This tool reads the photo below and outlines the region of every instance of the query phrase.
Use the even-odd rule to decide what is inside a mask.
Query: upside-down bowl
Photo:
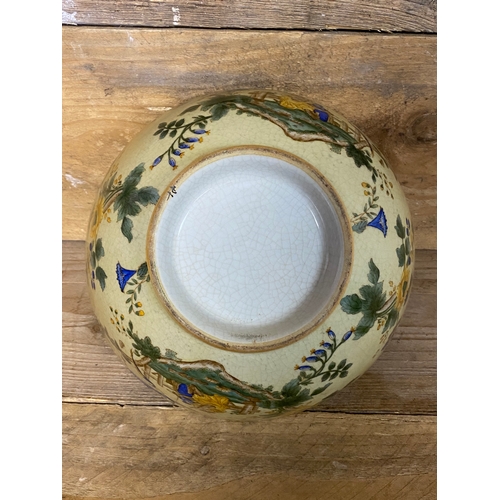
[[[409,209],[401,188],[383,156],[364,134],[340,115],[301,98],[270,91],[241,91],[192,99],[159,117],[127,145],[104,178],[90,219],[87,246],[88,278],[93,309],[112,347],[130,369],[145,382],[179,405],[230,418],[251,418],[278,415],[309,408],[339,390],[364,373],[378,357],[401,318],[407,303],[414,265],[413,231]]]

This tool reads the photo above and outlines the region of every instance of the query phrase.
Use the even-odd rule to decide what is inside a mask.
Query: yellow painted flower
[[[99,198],[96,205],[95,212],[95,220],[93,225],[91,229],[91,238],[94,239],[96,238],[98,229],[100,224],[103,219],[105,214],[104,207],[104,200],[101,196]]]
[[[305,111],[314,112],[314,106],[305,102],[299,101],[297,101],[288,96],[283,96],[280,100],[279,104],[284,107],[290,109],[297,109]]]
[[[410,274],[410,270],[406,265],[403,270],[402,276],[400,282],[397,286],[396,291],[397,292],[396,307],[400,308],[404,302],[406,294],[408,293],[409,282]],[[403,292],[404,284],[407,283],[406,288],[404,294]]]
[[[206,395],[199,395],[195,394],[192,399],[197,403],[203,406],[211,406],[214,410],[218,412],[222,412],[226,411],[229,405],[229,399],[225,397],[216,394],[212,396]]]

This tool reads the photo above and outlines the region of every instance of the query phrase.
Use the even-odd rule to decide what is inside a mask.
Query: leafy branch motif
[[[140,188],[137,187],[141,180],[144,170],[145,172],[144,163],[141,163],[130,172],[127,177],[123,180],[121,175],[116,178],[116,172],[111,176],[100,192],[94,213],[91,235],[95,236],[102,220],[106,217],[107,222],[111,222],[110,211],[117,212],[117,222],[122,221],[121,228],[122,233],[130,243],[133,238],[132,232],[133,224],[131,218],[137,215],[141,212],[142,208],[150,204],[156,204],[159,198],[159,193],[157,189],[151,186],[147,186]]]
[[[105,281],[107,277],[106,273],[102,267],[98,265],[99,260],[105,255],[104,249],[102,243],[102,239],[100,238],[94,242],[89,243],[89,253],[90,255],[89,260],[91,271],[91,283],[92,289],[96,290],[95,280],[98,280],[102,291],[105,287]]]
[[[121,228],[122,233],[130,243],[133,238],[132,232],[133,224],[131,217],[138,215],[142,209],[141,207],[145,207],[151,204],[155,205],[159,198],[159,192],[154,186],[147,186],[140,188],[137,187],[145,170],[143,162],[133,169],[118,188],[108,193],[105,201],[109,203],[114,199],[113,209],[117,214],[117,221],[122,221]]]
[[[368,227],[373,227],[380,230],[384,235],[385,238],[387,234],[387,222],[384,210],[376,203],[380,197],[376,195],[377,187],[366,182],[362,182],[361,184],[364,189],[365,187],[364,194],[368,199],[364,206],[363,212],[359,213],[353,213],[353,217],[351,221],[353,225],[352,230],[358,233],[362,233]],[[379,208],[378,214],[375,209]]]
[[[383,281],[379,281],[380,277],[380,271],[371,258],[369,264],[369,272],[367,276],[370,284],[362,286],[359,290],[359,294],[346,295],[340,302],[342,310],[348,314],[354,315],[363,314],[355,329],[354,340],[357,340],[365,335],[375,324],[379,320],[379,325],[384,324],[383,333],[396,323],[399,317],[399,308],[396,299],[396,295],[393,290],[387,300],[387,294],[383,289]]]
[[[175,138],[167,150],[157,157],[153,162],[149,169],[153,169],[162,162],[163,158],[167,155],[168,164],[174,169],[178,168],[174,156],[183,157],[186,151],[193,149],[196,143],[202,143],[204,134],[209,135],[211,131],[205,130],[208,120],[213,117],[200,115],[188,123],[185,123],[185,119],[174,120],[169,123],[165,122],[160,123],[154,135],[159,137],[160,140],[164,139],[167,135],[171,138]],[[185,112],[196,109],[197,107],[188,108]]]
[[[411,230],[410,222],[407,218],[405,227],[398,214],[395,228],[398,236],[402,239],[402,245],[396,249],[399,267],[403,268],[400,280],[396,285],[390,280],[389,285],[389,297],[383,289],[383,281],[379,281],[381,273],[371,258],[369,262],[369,272],[367,276],[370,284],[362,286],[359,290],[359,294],[346,295],[340,302],[342,310],[348,314],[356,315],[361,313],[362,316],[357,325],[354,340],[361,338],[378,322],[377,330],[382,329],[382,335],[399,320],[401,310],[408,298],[411,278],[410,267],[412,260]]]
[[[89,262],[91,270],[91,281],[93,289],[95,289],[94,280],[98,280],[103,291],[105,287],[107,275],[102,267],[96,264],[105,254],[101,238],[96,239],[101,222],[105,219],[111,223],[111,211],[117,213],[117,222],[121,221],[121,231],[130,243],[133,238],[132,230],[133,226],[132,218],[139,214],[143,208],[151,204],[156,204],[159,198],[159,193],[157,189],[151,186],[137,187],[145,170],[143,162],[130,172],[123,181],[121,175],[117,176],[116,170],[111,174],[101,189],[93,213],[91,221],[90,236],[92,240],[89,247]]]
[[[398,215],[395,228],[398,236],[402,241],[401,245],[396,251],[398,257],[399,267],[408,267],[411,263],[412,259],[411,258],[412,253],[411,236],[410,232],[411,228],[410,222],[408,218],[406,220],[406,226],[404,226],[399,215]]]
[[[120,287],[121,291],[128,295],[126,302],[129,306],[129,313],[135,312],[134,313],[139,316],[144,316],[145,312],[144,313],[142,302],[138,301],[138,295],[141,291],[143,284],[149,282],[150,280],[147,263],[145,262],[136,270],[129,270],[124,268],[117,262],[116,269],[117,280]],[[125,292],[125,287],[128,287],[127,291]],[[137,277],[133,278],[134,274]]]
[[[312,349],[309,356],[304,356],[301,361],[308,364],[296,365],[295,369],[300,371],[299,380],[299,384],[303,386],[312,384],[313,379],[321,377],[321,382],[330,381],[338,377],[344,378],[348,375],[348,371],[352,364],[347,362],[346,358],[337,363],[330,360],[338,349],[350,338],[355,330],[354,327],[343,335],[342,339],[337,344],[337,339],[336,335],[331,328],[326,331],[330,341],[320,341],[320,349]],[[310,394],[313,396],[322,392],[332,384],[329,383],[315,390]]]

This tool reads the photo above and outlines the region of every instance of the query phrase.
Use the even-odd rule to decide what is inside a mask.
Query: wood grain
[[[176,0],[62,0],[62,19],[64,24],[87,25],[158,27],[234,28],[259,29],[360,30],[423,32],[436,32],[436,0],[343,0],[339,1],[321,0]]]
[[[394,333],[381,356],[368,372],[355,382],[315,407],[314,411],[365,413],[436,414],[436,251],[417,251],[415,278],[407,310],[400,325]],[[166,399],[136,378],[121,362],[108,345],[91,310],[85,278],[84,242],[68,241],[63,243],[63,398],[64,402],[87,403],[107,403],[172,406]]]
[[[301,32],[247,31],[180,29],[130,29],[67,27],[63,31],[63,240],[81,240],[85,238],[87,222],[96,191],[107,169],[130,139],[164,110],[177,105],[193,96],[216,91],[246,88],[270,88],[298,94],[337,110],[359,126],[380,148],[387,157],[409,200],[416,231],[416,248],[436,249],[436,37],[424,35],[390,35]]]
[[[66,498],[135,499],[259,499],[316,500],[333,498],[418,500],[435,498],[436,478],[436,417],[345,415],[303,413],[295,416],[254,422],[225,422],[184,410],[154,407],[125,407],[85,404],[63,404],[63,490]]]

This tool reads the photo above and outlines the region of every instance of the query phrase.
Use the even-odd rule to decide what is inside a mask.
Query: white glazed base
[[[275,341],[299,331],[314,320],[328,304],[338,285],[343,267],[344,253],[344,240],[339,218],[329,198],[319,183],[303,170],[279,158],[255,154],[242,154],[217,159],[192,174],[176,188],[177,193],[169,198],[158,220],[154,237],[154,260],[160,283],[170,307],[197,331],[201,331],[223,342],[252,345]]]

